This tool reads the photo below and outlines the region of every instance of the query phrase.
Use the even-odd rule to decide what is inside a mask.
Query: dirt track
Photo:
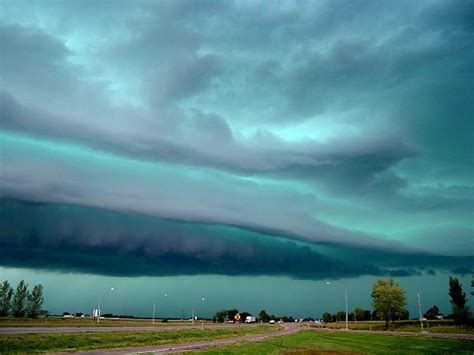
[[[299,323],[288,323],[283,325],[283,328],[279,330],[262,334],[237,337],[226,339],[219,339],[204,341],[179,344],[175,345],[171,344],[158,346],[144,347],[138,347],[119,349],[104,349],[92,351],[74,353],[77,354],[88,355],[111,354],[137,354],[177,352],[181,352],[217,346],[230,345],[245,342],[251,342],[274,338],[279,336],[291,334],[297,332],[302,329]]]

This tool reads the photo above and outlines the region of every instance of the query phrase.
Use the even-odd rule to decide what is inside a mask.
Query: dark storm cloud
[[[289,264],[300,257],[315,264],[327,256],[296,247],[294,240],[335,244],[341,254],[345,247],[433,253],[439,255],[472,255],[473,168],[474,54],[474,3],[467,1],[311,1],[291,2],[145,1],[58,3],[7,1],[0,3],[0,133],[4,139],[0,153],[0,195],[6,197],[98,207],[184,221],[194,221],[239,227],[247,234],[227,240],[224,233],[210,232],[202,226],[171,228],[167,222],[137,234],[124,223],[111,223],[116,230],[100,245],[93,244],[107,235],[101,228],[70,235],[69,243],[82,253],[87,246],[101,247],[111,259],[135,253],[151,258],[136,274],[152,268],[152,256],[163,252],[171,271],[176,256],[186,255],[197,270],[208,271],[205,261],[180,249],[189,241],[201,256],[207,256],[204,244],[222,242],[224,247],[252,245],[259,256],[267,246],[277,257],[288,245]],[[44,262],[48,244],[58,254],[71,252],[50,240],[62,218],[51,220],[51,231],[37,218],[31,217],[43,232],[17,244],[6,234],[2,242],[18,251],[8,258],[12,264],[33,249]],[[397,254],[389,266],[371,253],[367,260],[385,270],[355,270],[353,274],[385,272],[411,274],[417,267],[410,264],[414,254]],[[231,274],[245,265],[241,259],[222,253],[214,260]],[[269,273],[278,264],[251,262],[247,271]],[[288,244],[255,242],[257,233],[282,237]],[[188,228],[196,228],[197,242],[192,244]],[[160,243],[154,243],[153,230],[160,230]],[[328,261],[335,273],[349,273]],[[151,255],[144,245],[157,247]],[[174,240],[169,236],[175,232],[181,236]],[[88,213],[83,226],[90,226]],[[304,275],[291,269],[288,274]]]
[[[304,278],[382,273],[379,268],[372,265],[349,266],[313,251],[307,246],[299,246],[293,242],[280,240],[246,230],[227,226],[182,223],[136,215],[129,215],[98,209],[88,209],[74,206],[24,202],[12,200],[1,200],[0,218],[0,242],[3,265],[92,272],[113,275],[169,275],[210,273],[227,275],[276,274]]]
[[[181,222],[120,213],[105,210],[67,205],[46,204],[2,199],[0,203],[0,239],[2,263],[9,266],[90,272],[109,275],[160,275],[199,274],[248,275],[263,274],[315,279],[333,277],[372,275],[408,276],[419,273],[414,269],[390,269],[406,256],[367,249],[345,250],[353,257],[358,257],[358,253],[366,254],[366,263],[347,264],[339,254],[343,249],[336,246],[330,255],[324,255],[306,245],[231,226]],[[467,258],[438,258],[427,255],[417,255],[423,263],[440,266],[446,263],[470,264],[474,260]],[[373,260],[386,259],[380,266],[371,265],[369,255],[373,255]]]
[[[473,268],[464,267],[460,267],[458,268],[452,269],[451,272],[455,274],[461,275],[465,275],[473,273]]]

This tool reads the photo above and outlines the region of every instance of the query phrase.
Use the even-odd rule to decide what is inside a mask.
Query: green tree
[[[216,312],[213,318],[213,322],[224,323],[225,319],[225,316],[226,312],[227,311],[224,310]]]
[[[470,293],[471,293],[472,296],[474,296],[474,272],[472,275],[471,285],[471,289],[472,289]]]
[[[362,321],[364,318],[364,310],[360,308],[355,308],[357,309],[354,309],[355,320],[360,321]]]
[[[268,323],[270,320],[270,314],[269,316],[265,310],[261,310],[259,313],[258,317],[260,321],[265,322],[263,323]]]
[[[26,308],[27,304],[28,290],[28,286],[25,282],[24,280],[21,280],[17,286],[13,298],[12,309],[14,317],[20,318],[25,316]]]
[[[439,315],[440,311],[438,307],[435,305],[432,306],[432,307],[425,312],[423,316],[428,319],[431,320],[436,319],[436,316]]]
[[[35,318],[40,314],[43,301],[43,286],[40,284],[36,285],[35,285],[32,291],[28,296],[28,317]]]
[[[241,323],[245,322],[247,316],[252,316],[252,314],[248,312],[241,312],[240,315],[241,317],[240,322],[243,322]]]
[[[240,312],[236,309],[230,309],[225,311],[225,316],[226,316],[228,320],[234,320],[235,315]]]
[[[401,287],[398,282],[392,279],[385,280],[378,280],[373,284],[372,291],[373,307],[379,318],[385,320],[385,329],[388,329],[389,323],[406,312],[405,308],[406,304],[406,299],[404,290]]]
[[[336,313],[336,320],[339,321],[344,321],[346,316],[346,312],[344,311],[340,311]]]
[[[7,280],[5,280],[0,287],[0,316],[4,317],[8,316],[11,306],[11,301],[13,294],[13,290]]]
[[[463,292],[462,287],[458,279],[454,277],[449,277],[449,296],[451,297],[451,301],[453,313],[454,318],[460,323],[464,323],[468,320],[470,313],[469,308],[466,304],[467,300],[465,292]]]
[[[371,311],[369,310],[364,310],[363,320],[371,320]]]
[[[325,323],[328,323],[332,321],[332,317],[330,313],[326,312],[322,314],[322,318]]]

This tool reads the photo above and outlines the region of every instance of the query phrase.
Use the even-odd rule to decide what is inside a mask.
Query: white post
[[[204,319],[202,316],[202,323],[201,330],[204,330]],[[201,299],[203,303],[205,300],[205,299],[203,296],[202,299]]]
[[[99,324],[100,320],[99,322],[100,316],[100,297],[98,298],[97,313],[97,324]]]
[[[152,317],[153,321],[152,319],[153,326],[155,323],[155,301],[153,304],[153,319]]]
[[[100,307],[100,298],[101,298],[99,295],[98,299],[97,316],[97,323],[99,324],[100,320],[99,322],[101,312]],[[104,297],[106,293],[109,290],[105,290],[102,296]],[[114,291],[114,287],[112,287],[111,286],[110,291]]]
[[[345,288],[345,300],[346,316],[346,330],[350,329],[348,327],[348,303],[347,288]]]
[[[421,332],[423,332],[423,323],[422,318],[421,303],[421,299],[419,291],[417,294],[418,301],[419,313],[420,324],[421,328]]]

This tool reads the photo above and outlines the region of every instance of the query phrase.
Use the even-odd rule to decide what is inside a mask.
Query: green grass
[[[243,326],[238,328],[231,326],[227,328],[213,329],[211,328],[203,330],[199,329],[186,329],[171,331],[164,330],[160,331],[110,332],[104,332],[64,333],[6,334],[0,335],[0,354],[15,353],[52,352],[85,350],[111,348],[146,346],[169,344],[174,344],[211,339],[226,338],[255,334],[259,334],[279,329],[279,326],[263,325],[264,326],[249,327]]]
[[[144,326],[153,326],[151,319],[101,319],[99,325],[91,318],[74,318],[52,317],[44,317],[35,319],[6,317],[7,318],[0,317],[0,327],[92,327],[96,326],[105,327],[114,327],[131,326],[135,327]],[[156,320],[155,326],[164,326],[171,325],[175,326],[184,325],[189,326],[192,322],[188,320],[181,321],[177,320],[169,321],[163,324],[160,320]]]
[[[333,353],[390,354],[418,354],[422,353],[439,354],[471,354],[474,350],[474,342],[466,340],[442,339],[427,338],[418,336],[398,336],[378,334],[356,334],[352,333],[305,330],[295,334],[254,343],[250,343],[236,346],[217,347],[202,351],[206,354],[300,354]]]
[[[474,327],[462,326],[456,325],[453,321],[447,320],[441,321],[428,321],[429,327],[426,329],[426,322],[424,322],[424,330],[434,333],[445,333],[468,334],[474,334]],[[349,322],[349,328],[353,330],[364,330],[381,331],[385,330],[385,322],[381,321],[360,321],[358,322]],[[413,321],[398,321],[394,323],[394,331],[413,332],[421,332],[421,328],[419,322]],[[341,329],[345,328],[345,322],[326,323],[327,328],[336,329]],[[389,329],[393,329],[391,324]]]

